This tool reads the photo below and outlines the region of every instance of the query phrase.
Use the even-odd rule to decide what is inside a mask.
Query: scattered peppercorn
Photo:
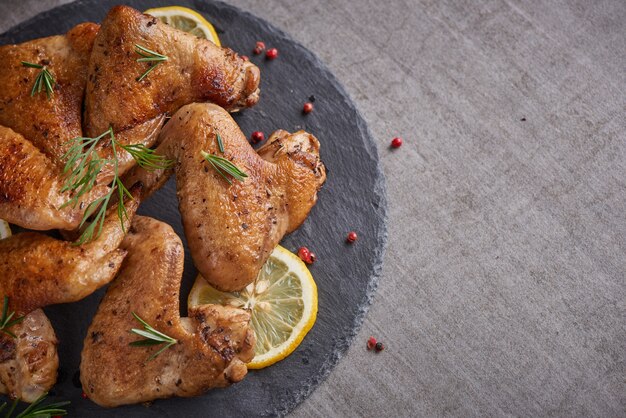
[[[261,142],[265,139],[264,133],[261,131],[254,131],[251,135],[251,140],[253,144],[257,144]]]
[[[352,231],[350,232],[349,232],[346,239],[348,243],[353,243],[357,240],[358,236],[357,236],[356,232]]]
[[[376,338],[375,338],[372,336],[370,336],[367,342],[367,349],[370,350],[374,349],[375,345],[376,347],[377,342]]]
[[[270,60],[272,60],[278,57],[278,50],[275,48],[271,48],[266,51],[266,58]]]
[[[525,116],[524,118],[523,116],[521,119],[522,122],[525,122],[526,120]]]
[[[309,96],[309,101],[312,103],[316,102],[314,101],[316,100],[314,95],[310,95],[312,96]]]
[[[249,61],[249,57],[245,55],[241,55],[241,58],[245,61]]]
[[[254,51],[253,49],[254,54],[258,55],[262,53],[265,49],[265,43],[261,41],[257,41],[255,46]]]
[[[84,399],[88,399],[88,395],[83,391],[81,394],[82,398]]]
[[[298,251],[298,255],[302,261],[303,261],[308,264],[312,264],[315,260],[316,258],[315,254],[310,251],[307,247],[300,247]]]
[[[375,345],[375,350],[376,352],[380,352],[384,350],[384,346],[382,342],[377,342]]]
[[[394,148],[399,148],[401,145],[402,147],[403,142],[402,138],[398,137],[396,137],[392,139],[391,143],[391,147]]]
[[[310,102],[306,102],[303,107],[303,113],[306,114],[307,114],[313,111],[313,104]]]

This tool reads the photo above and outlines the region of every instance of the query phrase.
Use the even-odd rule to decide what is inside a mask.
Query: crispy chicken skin
[[[118,271],[126,254],[125,250],[118,248],[123,239],[138,205],[138,200],[129,200],[126,204],[129,219],[125,219],[123,228],[118,215],[116,206],[108,208],[101,235],[92,242],[78,246],[66,241],[62,241],[34,232],[19,233],[0,241],[0,300],[8,295],[10,309],[22,314],[50,305],[77,301],[89,295],[112,280]],[[140,189],[136,188],[132,191],[137,195]]]
[[[318,192],[325,180],[325,169],[319,157],[319,142],[315,137],[303,131],[290,134],[284,131],[276,131],[256,153],[228,112],[218,106],[210,104],[191,104],[180,109],[162,130],[156,152],[176,161],[175,167],[177,191],[185,233],[195,265],[209,283],[220,290],[229,291],[240,290],[253,281],[272,251],[285,234],[291,232],[300,226],[316,202]],[[228,159],[249,176],[242,182],[232,179],[231,185],[202,157],[201,150]],[[164,183],[170,173],[161,171],[147,172],[138,168],[129,174],[128,182],[142,181],[149,193]],[[224,153],[219,152],[216,136],[217,132],[222,137]]]
[[[59,362],[57,352],[57,339],[49,320],[40,308],[26,315],[23,321],[9,330],[15,334],[17,339],[0,332],[0,393],[6,394],[13,399],[19,399],[25,402],[33,402],[52,388],[56,381]]]
[[[143,402],[175,396],[188,397],[199,395],[211,388],[222,387],[241,380],[247,373],[246,363],[253,359],[254,333],[249,327],[250,315],[246,311],[231,307],[207,305],[189,309],[189,317],[181,318],[179,311],[179,293],[183,268],[184,251],[181,241],[169,225],[151,218],[137,216],[121,247],[129,253],[118,276],[108,289],[89,329],[85,340],[81,358],[80,374],[84,392],[97,404],[107,407]],[[133,312],[153,327],[179,341],[153,359],[147,359],[162,346],[129,346],[131,342],[141,340],[139,336],[128,332],[134,328],[143,328],[133,316]]]
[[[111,9],[103,21],[95,42],[89,65],[89,75],[86,92],[84,124],[87,135],[92,137],[100,134],[112,126],[122,144],[143,143],[150,147],[156,139],[156,135],[146,136],[144,132],[160,128],[164,115],[173,113],[183,105],[193,102],[214,102],[230,110],[252,106],[258,101],[260,76],[259,69],[253,64],[242,59],[230,49],[218,47],[211,42],[173,28],[153,17],[126,6],[116,6]],[[136,51],[136,44],[167,56],[168,60],[160,63],[141,82],[136,79],[150,68],[153,62],[136,62],[141,57]],[[120,171],[124,172],[129,166],[123,165]]]
[[[81,121],[82,105],[87,76],[88,63],[92,48],[99,26],[93,23],[83,23],[73,28],[65,35],[37,39],[17,45],[0,46],[0,114],[0,125],[11,128],[28,139],[54,163],[60,167],[64,164],[61,158],[68,148],[67,142],[72,138],[82,136]],[[22,66],[22,61],[45,65],[56,80],[54,91],[49,100],[44,90],[31,97],[31,90],[37,76],[41,70]]]
[[[92,191],[81,198],[76,206],[61,206],[72,198],[71,192],[62,192],[63,182],[61,171],[48,156],[35,147],[32,143],[19,134],[8,128],[0,126],[0,218],[22,227],[37,230],[62,229],[72,229],[77,228],[83,216],[84,209],[88,203],[107,193],[108,187],[104,185],[96,186]]]

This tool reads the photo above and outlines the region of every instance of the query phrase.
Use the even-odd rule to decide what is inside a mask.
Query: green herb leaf
[[[12,332],[8,329],[22,322],[25,318],[24,316],[13,319],[15,312],[8,312],[9,302],[9,296],[4,296],[2,315],[0,318],[0,332],[1,332],[14,338],[18,337]]]
[[[227,176],[228,174],[237,180],[242,181],[249,176],[230,161],[222,157],[217,156],[206,152],[201,150],[201,154],[206,161],[210,163],[213,168],[230,184],[232,184],[231,180]]]
[[[129,153],[135,160],[139,166],[150,171],[155,170],[167,169],[172,167],[175,161],[171,160],[167,160],[163,155],[155,154],[155,150],[149,148],[142,144],[134,144],[130,145],[120,145],[120,147]]]
[[[21,64],[26,67],[29,68],[41,69],[41,72],[36,76],[34,84],[31,90],[31,97],[38,93],[42,92],[42,88],[45,88],[46,94],[49,100],[54,91],[54,86],[57,84],[52,74],[48,71],[47,67],[39,64],[23,61],[21,61]]]
[[[128,345],[135,346],[148,346],[164,344],[162,348],[149,357],[147,361],[149,361],[155,358],[166,349],[178,343],[177,340],[167,335],[156,330],[141,318],[134,312],[131,314],[144,326],[144,330],[133,328],[131,332],[145,338],[146,339],[132,342]]]
[[[173,161],[167,160],[142,144],[126,145],[121,144],[116,140],[112,126],[106,131],[95,138],[79,137],[70,140],[71,146],[62,158],[67,161],[63,171],[65,179],[61,192],[74,191],[73,197],[62,205],[62,208],[70,205],[75,206],[79,201],[81,197],[88,193],[95,187],[98,175],[107,164],[113,164],[114,177],[109,192],[105,195],[95,200],[88,205],[80,225],[81,228],[90,217],[95,216],[74,245],[81,245],[99,237],[103,228],[106,211],[112,197],[117,191],[118,201],[117,213],[123,228],[128,215],[124,203],[124,197],[133,198],[130,192],[124,185],[119,175],[118,162],[118,153],[120,148],[128,152],[141,167],[151,170],[171,168]],[[100,158],[96,148],[99,142],[108,137],[113,155],[112,160]]]
[[[157,65],[164,61],[168,61],[168,57],[164,55],[158,53],[138,44],[135,44],[135,52],[143,58],[139,58],[135,61],[140,62],[153,62],[149,69],[140,76],[136,78],[136,81],[142,81],[149,73],[155,69]]]
[[[67,411],[63,407],[68,405],[72,402],[68,401],[58,402],[46,405],[40,405],[48,394],[46,392],[31,404],[23,411],[14,418],[49,418],[53,416],[63,416],[67,415]],[[15,404],[5,417],[5,418],[9,417],[15,408]]]
[[[217,141],[218,145],[218,147],[221,153],[224,153],[224,148],[222,139],[219,133],[217,133],[216,136]]]

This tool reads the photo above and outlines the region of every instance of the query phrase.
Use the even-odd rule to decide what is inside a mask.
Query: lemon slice
[[[315,322],[318,308],[317,287],[308,269],[298,256],[278,245],[260,272],[256,282],[249,285],[241,292],[221,292],[210,286],[201,276],[197,277],[188,300],[189,307],[204,304],[215,304],[228,305],[248,309],[251,313],[251,325],[256,334],[255,358],[248,365],[248,369],[261,369],[282,360],[296,349]]]
[[[195,35],[201,38],[208,39],[218,46],[222,46],[213,25],[197,12],[189,8],[178,6],[168,6],[170,7],[150,8],[143,13],[149,14],[178,29]]]
[[[1,219],[0,220],[0,240],[6,238],[10,237],[12,234],[9,224],[5,221]]]

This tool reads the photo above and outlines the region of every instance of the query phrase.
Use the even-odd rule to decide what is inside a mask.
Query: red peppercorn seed
[[[257,41],[255,47],[256,48],[258,48],[262,50],[265,50],[266,46],[264,42],[262,41]]]
[[[259,55],[264,51],[261,48],[257,47],[256,46],[253,50],[253,52],[255,55]]]
[[[270,60],[272,60],[278,57],[278,50],[275,48],[271,48],[266,51],[266,58]]]
[[[245,55],[241,55],[241,59],[243,59],[245,61],[249,61],[249,57]]]
[[[353,243],[357,240],[358,236],[357,236],[356,232],[352,231],[350,232],[349,232],[346,239],[348,243]]]
[[[372,336],[370,336],[367,342],[367,349],[370,350],[374,349],[375,345],[376,347],[377,342],[376,338],[375,338]]]
[[[309,264],[313,264],[317,259],[317,258],[315,254],[316,253],[310,252],[309,260],[306,262]]]
[[[257,144],[261,142],[265,139],[264,133],[261,131],[254,131],[251,135],[251,140],[253,144]]]
[[[395,148],[399,148],[403,143],[403,139],[399,137],[396,137],[392,139],[391,143],[391,147]]]
[[[88,395],[84,392],[82,392],[81,395],[83,399],[88,399]]]
[[[310,102],[306,102],[303,106],[303,113],[307,114],[312,112],[314,107],[312,103]]]
[[[375,350],[376,352],[380,352],[384,350],[385,347],[384,346],[382,342],[377,342],[375,345]]]
[[[310,260],[310,250],[306,247],[300,247],[298,251],[298,255],[302,261],[307,262],[307,260]]]

